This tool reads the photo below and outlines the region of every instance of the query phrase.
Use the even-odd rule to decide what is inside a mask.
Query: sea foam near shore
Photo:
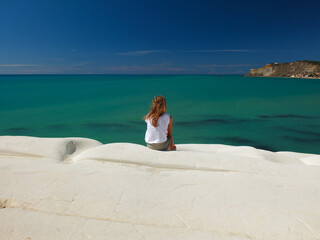
[[[113,239],[213,239],[320,239],[320,155],[305,154],[289,152],[271,152],[246,146],[240,147],[215,144],[178,144],[176,152],[161,152],[151,150],[142,145],[123,143],[102,144],[95,140],[82,138],[43,138],[2,136],[0,141],[0,234],[6,239],[65,239]]]

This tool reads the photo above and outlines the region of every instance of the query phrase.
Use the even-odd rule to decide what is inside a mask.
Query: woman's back
[[[168,127],[170,120],[170,115],[167,113],[165,113],[161,116],[160,116],[157,123],[158,123],[157,127],[153,126],[152,121],[153,120],[149,118],[144,121],[147,123],[147,130],[145,136],[145,142],[150,143],[161,143],[166,141],[167,139],[167,133]]]

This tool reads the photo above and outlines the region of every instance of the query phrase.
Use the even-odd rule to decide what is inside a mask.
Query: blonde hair
[[[152,100],[152,105],[151,105],[149,113],[144,117],[145,121],[146,119],[150,119],[152,123],[153,126],[156,127],[158,126],[158,120],[166,111],[167,110],[166,105],[166,99],[162,96],[155,96]]]

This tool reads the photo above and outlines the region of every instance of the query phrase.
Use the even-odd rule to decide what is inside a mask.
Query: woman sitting
[[[172,117],[165,111],[167,110],[165,97],[161,96],[155,96],[152,101],[152,105],[148,114],[144,118],[147,125],[147,130],[145,136],[145,141],[150,149],[163,151],[170,150],[176,150],[176,146],[174,144],[172,134]]]

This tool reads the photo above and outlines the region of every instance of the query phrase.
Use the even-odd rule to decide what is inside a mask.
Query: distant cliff
[[[299,61],[288,63],[274,63],[268,64],[265,66],[261,68],[255,69],[251,69],[249,73],[245,76],[252,77],[285,77],[308,78],[320,78],[320,62],[316,61],[310,61],[304,60],[306,61]]]

